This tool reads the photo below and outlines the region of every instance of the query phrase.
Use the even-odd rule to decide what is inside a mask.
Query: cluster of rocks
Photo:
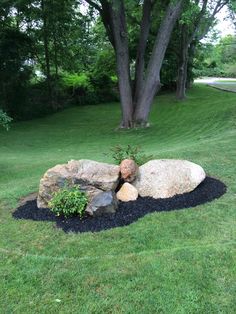
[[[72,160],[65,164],[58,165],[48,170],[44,175],[40,181],[39,191],[37,199],[37,204],[38,208],[46,208],[54,193],[66,185],[69,186],[79,185],[81,190],[87,193],[89,201],[85,211],[92,216],[98,216],[107,213],[113,213],[117,211],[119,201],[126,202],[136,200],[138,196],[145,197],[147,196],[155,198],[166,198],[192,191],[205,179],[205,173],[201,166],[185,160],[152,160],[139,167],[136,164],[133,160],[126,159],[121,162],[120,166],[88,160]]]

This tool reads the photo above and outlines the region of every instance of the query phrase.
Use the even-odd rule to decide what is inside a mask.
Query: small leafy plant
[[[67,217],[75,215],[79,215],[80,218],[82,218],[84,214],[85,209],[88,202],[88,198],[86,194],[84,194],[86,193],[81,191],[79,186],[78,186],[70,188],[66,187],[54,193],[53,197],[49,203],[50,210],[58,216],[63,215],[67,218]]]
[[[152,157],[154,156],[144,154],[140,147],[133,147],[130,145],[126,145],[128,146],[124,147],[120,145],[117,145],[111,148],[112,156],[112,157],[117,164],[120,164],[122,160],[127,159],[131,159],[135,161],[137,165],[141,165],[154,158]]]
[[[0,125],[6,129],[7,130],[9,130],[9,125],[12,120],[12,118],[7,115],[1,108],[0,110]]]

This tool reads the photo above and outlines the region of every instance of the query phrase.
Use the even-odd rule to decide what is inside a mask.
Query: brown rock
[[[125,202],[136,200],[138,197],[138,191],[134,186],[127,182],[123,184],[121,188],[117,193],[116,195],[118,200]]]
[[[72,160],[68,162],[67,169],[72,173],[74,182],[78,184],[85,185],[83,184],[91,185],[95,187],[104,191],[115,190],[118,184],[120,170],[119,166],[114,165],[95,161],[91,160],[83,160],[75,161],[77,160]]]
[[[46,208],[48,207],[48,203],[51,199],[54,193],[65,186],[65,184],[69,182],[71,178],[70,174],[66,167],[66,163],[61,165],[57,165],[54,167],[48,170],[40,180],[39,191],[37,200],[37,204],[38,208]]]
[[[129,182],[130,182],[134,181],[137,175],[138,171],[138,167],[136,163],[133,160],[129,159],[125,159],[121,162],[120,167],[121,177],[124,181]]]
[[[53,193],[66,186],[66,184],[70,186],[76,185],[80,185],[81,190],[85,191],[87,193],[89,200],[92,200],[95,196],[104,191],[108,191],[113,190],[117,187],[119,179],[119,166],[88,160],[82,160],[76,161],[72,160],[66,164],[58,165],[48,170],[44,175],[40,181],[39,191],[37,200],[37,204],[39,208],[44,208],[48,207],[48,202],[52,199]]]

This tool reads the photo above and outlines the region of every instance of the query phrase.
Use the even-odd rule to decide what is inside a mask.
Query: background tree
[[[194,2],[188,1],[179,27],[180,29],[180,40],[178,70],[176,85],[176,97],[181,100],[185,98],[185,92],[187,85],[187,77],[190,72],[188,69],[188,64],[191,71],[191,65],[193,61],[194,56],[196,47],[200,40],[204,38],[209,31],[214,22],[217,13],[219,13],[222,8],[228,4],[229,0],[219,0],[215,1],[209,0],[205,0],[201,1],[197,0]]]
[[[139,6],[142,13],[139,41],[137,48],[134,86],[138,91],[132,90],[131,82],[130,65],[131,61],[130,58],[128,28],[126,20],[127,10],[123,0],[115,1],[102,0],[97,2],[89,0],[86,0],[88,4],[98,10],[107,32],[108,37],[114,49],[116,57],[117,71],[119,82],[120,99],[122,111],[122,121],[120,126],[126,128],[137,126],[146,126],[148,123],[148,117],[153,99],[156,93],[161,88],[160,79],[160,72],[165,54],[176,20],[180,17],[182,6],[184,1],[171,1],[164,4],[161,11],[162,15],[161,22],[156,32],[155,39],[152,51],[146,67],[144,59],[146,51],[146,45],[149,35],[151,14],[158,11],[153,10],[156,1],[149,0],[145,0],[141,6],[138,2],[135,6]]]
[[[236,77],[236,37],[232,35],[228,35],[221,38],[218,42],[213,44],[211,43],[202,43],[197,47],[196,52],[196,57],[194,61],[194,72],[197,77],[202,76],[225,77]]]
[[[234,46],[223,43],[219,46],[202,44],[201,39],[214,23],[215,15],[227,1],[230,12],[234,12],[234,1],[220,0],[183,1],[169,0],[162,1],[152,0],[136,1],[112,0],[2,0],[0,10],[0,107],[15,119],[28,119],[44,115],[72,105],[93,104],[117,100],[119,93],[122,112],[121,127],[147,126],[149,113],[153,99],[160,88],[174,88],[176,84],[176,73],[179,73],[177,83],[179,99],[185,96],[185,88],[191,80],[194,74],[206,72],[234,73],[234,58],[228,56],[234,53]],[[227,59],[227,63],[217,57],[219,53]],[[229,48],[220,50],[224,46]]]
[[[10,1],[5,1],[1,7],[0,32],[0,104],[1,108],[8,111],[10,115],[17,116],[20,107],[26,96],[26,87],[32,73],[32,66],[30,61],[33,53],[33,43],[30,37],[26,33],[21,31],[19,24],[19,11],[12,8]]]

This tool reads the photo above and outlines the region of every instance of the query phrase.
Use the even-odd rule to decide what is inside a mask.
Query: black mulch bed
[[[194,191],[180,195],[165,199],[154,199],[150,197],[139,197],[136,201],[124,202],[120,202],[118,211],[114,214],[109,214],[94,218],[87,216],[81,220],[77,217],[73,217],[65,219],[64,217],[57,217],[48,209],[40,209],[37,207],[36,200],[28,201],[25,205],[21,206],[13,213],[13,217],[17,219],[28,219],[36,221],[52,221],[56,222],[56,226],[63,229],[66,232],[97,232],[116,227],[126,226],[134,222],[149,213],[156,212],[176,210],[192,207],[211,201],[220,197],[226,192],[227,188],[225,184],[218,180],[207,176],[206,178]]]

